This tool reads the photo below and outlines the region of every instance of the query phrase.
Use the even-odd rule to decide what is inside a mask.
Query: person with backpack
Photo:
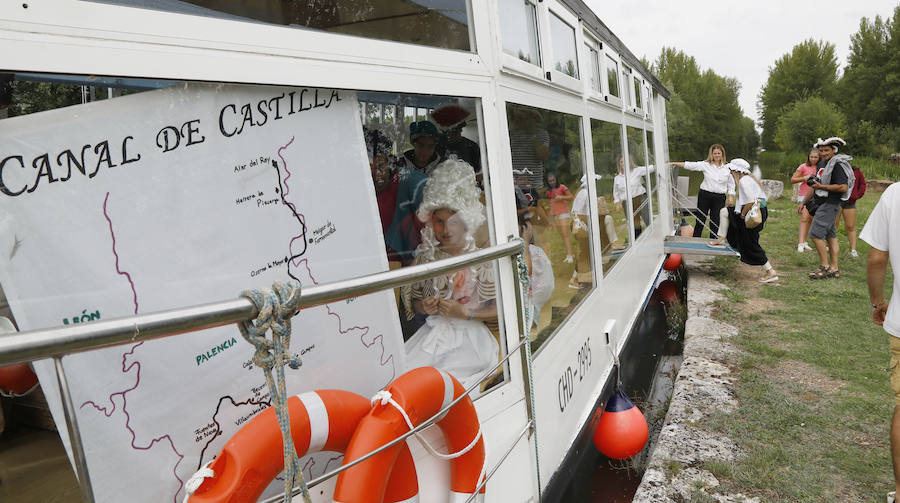
[[[807,182],[813,190],[807,194],[805,205],[813,198],[818,207],[814,210],[807,206],[813,218],[809,233],[817,252],[820,262],[819,268],[807,275],[812,280],[841,277],[838,265],[839,249],[835,223],[842,201],[847,201],[854,185],[854,177],[850,164],[852,157],[845,154],[838,154],[838,148],[846,145],[845,141],[838,137],[831,137],[824,140],[820,139],[815,143],[821,157],[817,166],[818,170],[815,177],[810,178]]]
[[[862,172],[857,166],[851,164],[851,168],[855,178],[854,184],[849,199],[840,203],[840,210],[837,215],[835,225],[838,227],[843,214],[845,232],[846,232],[850,246],[850,255],[853,259],[858,257],[858,253],[856,249],[856,241],[857,235],[855,227],[856,219],[856,201],[864,195],[866,190],[866,182]]]

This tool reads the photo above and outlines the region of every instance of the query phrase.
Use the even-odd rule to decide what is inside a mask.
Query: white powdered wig
[[[417,213],[418,218],[423,222],[429,222],[433,211],[440,209],[445,209],[455,212],[465,225],[467,234],[471,236],[485,220],[484,207],[481,201],[481,191],[477,186],[473,167],[464,161],[455,158],[451,158],[442,162],[433,170],[424,188],[423,200]]]

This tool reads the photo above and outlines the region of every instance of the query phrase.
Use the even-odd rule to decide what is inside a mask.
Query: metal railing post
[[[74,460],[78,482],[81,490],[82,498],[85,503],[94,503],[94,498],[86,458],[78,424],[75,409],[63,366],[61,357],[57,356],[53,358],[58,385],[69,436],[69,440]]]
[[[534,398],[533,373],[530,333],[530,327],[525,324],[531,324],[531,319],[526,319],[526,310],[531,308],[523,304],[523,299],[527,298],[527,292],[523,292],[520,279],[519,260],[524,260],[525,247],[528,243],[523,243],[523,249],[511,257],[511,264],[513,272],[515,290],[518,331],[520,335],[520,339],[524,345],[524,351],[520,352],[523,375],[523,384],[527,415],[529,421],[530,439],[534,440],[535,450],[535,472],[537,485],[538,501],[541,502],[541,495],[540,470],[538,454],[536,417]],[[510,236],[510,241],[515,237]]]

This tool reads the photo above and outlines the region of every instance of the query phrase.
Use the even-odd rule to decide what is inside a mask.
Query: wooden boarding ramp
[[[700,238],[677,236],[666,236],[664,242],[664,248],[666,253],[673,253],[699,255],[719,255],[740,257],[739,252],[727,245],[723,248],[716,248],[708,246],[708,242],[712,241],[708,238]]]

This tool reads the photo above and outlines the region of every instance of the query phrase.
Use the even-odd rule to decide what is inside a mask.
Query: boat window
[[[530,298],[534,314],[531,334],[535,350],[548,341],[594,286],[590,247],[589,202],[583,180],[585,173],[581,151],[580,117],[508,102],[507,113],[513,174],[521,236],[529,243],[532,282]]]
[[[575,29],[554,13],[550,12],[549,20],[551,35],[551,40],[553,51],[553,68],[557,71],[576,79],[580,79],[577,58]]]
[[[612,96],[619,97],[618,72],[618,62],[608,55],[606,56],[608,93]]]
[[[480,100],[460,97],[294,87],[172,82],[108,77],[0,73],[0,164],[0,213],[7,215],[0,241],[28,243],[0,266],[3,286],[22,329],[58,326],[79,321],[113,318],[231,299],[252,288],[270,288],[274,282],[296,280],[305,288],[466,253],[492,244],[484,191],[490,184],[484,164]],[[507,351],[498,311],[495,261],[402,288],[305,309],[293,319],[292,347],[304,363],[299,370],[288,370],[288,391],[296,394],[316,386],[347,389],[368,397],[409,368],[428,365],[443,368],[468,385],[484,380],[475,396],[507,381],[508,367],[486,374]],[[171,372],[145,366],[140,385],[148,394],[161,393],[205,371],[203,379],[218,396],[250,396],[263,378],[249,363],[254,350],[231,325],[141,346],[141,361],[165,361]],[[69,370],[77,395],[94,397],[116,366],[90,364],[93,352],[78,355],[84,374]],[[119,360],[132,346],[104,349],[106,361]],[[108,426],[101,414],[89,422],[88,436]],[[203,445],[191,442],[186,455],[199,457]],[[185,418],[193,425],[208,422],[196,415]],[[185,481],[195,467],[178,475]]]
[[[642,129],[628,126],[626,131],[629,159],[629,163],[627,167],[629,188],[629,192],[632,198],[635,235],[637,238],[651,223],[651,205],[648,191],[650,175],[655,171],[655,166],[648,166],[647,161]]]
[[[466,0],[266,0],[249,2],[244,0],[178,0],[156,1],[134,0],[85,0],[173,12],[181,14],[211,17],[222,19],[264,23],[302,29],[311,29],[370,38],[467,51],[471,50],[468,12]]]
[[[540,67],[542,63],[538,39],[537,18],[537,10],[535,4],[528,0],[500,0],[501,37],[504,52],[520,60]]]
[[[642,90],[641,85],[639,79],[635,77],[633,80],[634,93],[635,97],[635,108],[639,110],[643,109],[642,104]]]
[[[591,123],[591,133],[594,164],[594,171],[600,177],[596,180],[597,206],[599,221],[601,252],[604,277],[608,273],[630,246],[630,233],[627,202],[627,183],[622,152],[622,141],[621,125],[592,118]]]
[[[585,44],[587,57],[589,58],[589,62],[591,73],[590,85],[592,90],[596,93],[601,93],[600,70],[599,52],[592,44]]]
[[[631,95],[630,83],[632,79],[632,72],[631,68],[623,64],[622,67],[622,80],[624,88],[622,90],[622,98],[623,98],[626,110],[628,110],[632,107],[633,99]]]
[[[653,217],[656,218],[660,215],[658,181],[659,183],[659,171],[649,173],[649,178]],[[647,162],[648,166],[657,167],[654,148],[655,150],[654,140],[652,131],[648,130],[646,132],[647,144]]]

